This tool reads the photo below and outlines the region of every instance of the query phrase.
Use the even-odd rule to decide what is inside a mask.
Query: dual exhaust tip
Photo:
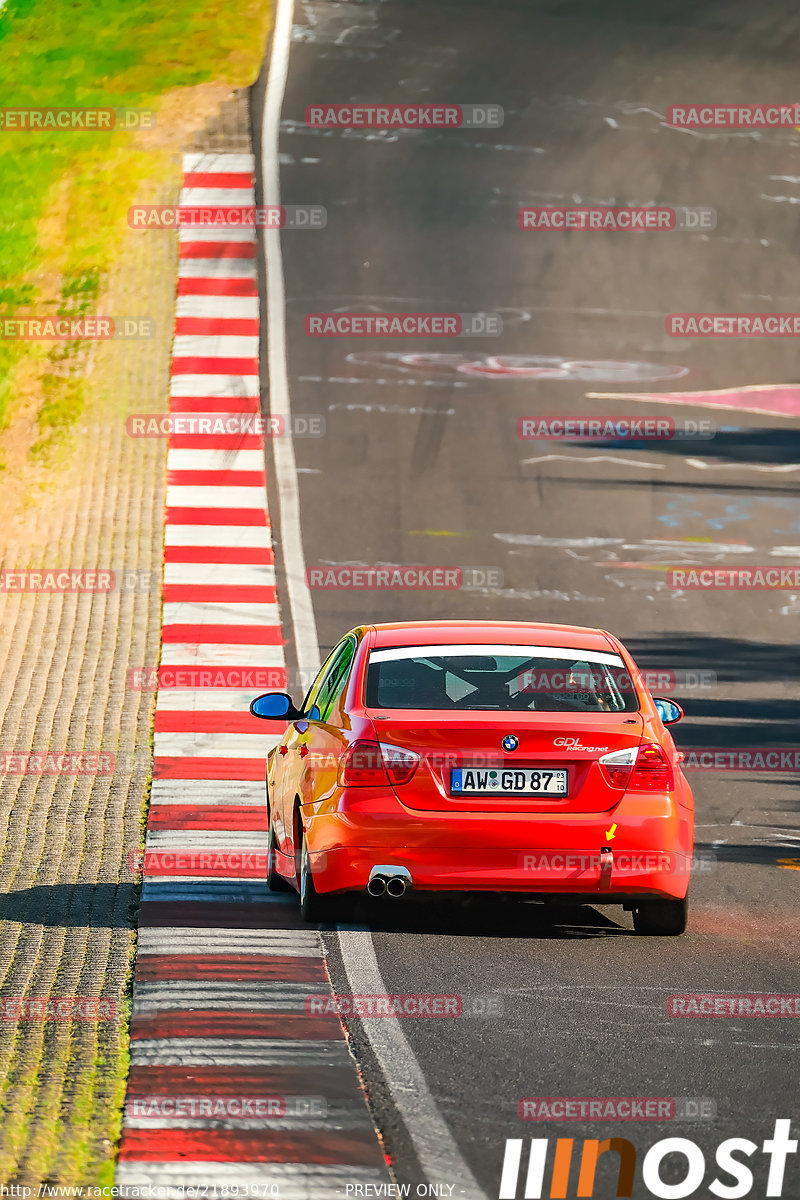
[[[366,889],[369,895],[376,897],[386,895],[396,898],[402,897],[412,886],[412,881],[410,873],[406,867],[386,865],[384,866],[376,866],[371,869],[368,883]]]

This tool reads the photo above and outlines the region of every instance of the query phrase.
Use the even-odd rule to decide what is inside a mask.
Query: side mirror
[[[664,726],[673,724],[681,720],[684,715],[683,709],[675,702],[667,698],[654,697],[654,703]]]
[[[260,718],[270,720],[292,720],[300,718],[302,714],[296,709],[294,703],[287,693],[271,692],[262,695],[254,699],[249,706],[251,714]]]

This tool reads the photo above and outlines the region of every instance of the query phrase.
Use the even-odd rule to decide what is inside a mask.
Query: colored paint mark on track
[[[585,395],[590,399],[638,400],[652,402],[704,406],[789,417],[800,416],[800,385],[749,385],[737,388],[679,392],[639,392],[609,393],[589,392]]]

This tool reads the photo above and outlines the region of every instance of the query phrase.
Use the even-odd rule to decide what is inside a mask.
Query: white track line
[[[310,590],[306,582],[295,455],[292,437],[273,438],[273,454],[278,491],[281,541],[290,607],[295,634],[297,664],[302,677],[314,677],[320,666],[318,637]],[[280,204],[279,136],[281,112],[287,79],[293,14],[293,0],[278,0],[265,98],[262,131],[262,174],[265,206]],[[285,419],[285,428],[289,428],[290,409],[285,319],[285,289],[280,230],[264,229],[264,244],[266,275],[266,309],[270,412]]]
[[[589,462],[609,462],[629,467],[638,467],[647,469],[664,470],[666,466],[662,464],[645,460],[639,460],[606,454],[594,455],[566,454],[552,453],[521,460],[521,465],[531,465],[548,461],[575,461],[583,464]]]
[[[197,317],[218,319],[222,310],[226,319],[258,319],[258,297],[243,297],[225,296],[223,309],[219,296],[187,295],[178,297],[176,301],[176,317]]]
[[[274,566],[266,564],[252,564],[182,563],[165,563],[164,583],[169,584],[198,585],[251,586],[275,587],[275,573]]]
[[[361,1023],[381,1067],[395,1105],[407,1129],[422,1170],[430,1181],[446,1180],[455,1184],[454,1195],[467,1194],[469,1200],[489,1200],[466,1163],[429,1089],[424,1075],[397,1018],[362,1018]],[[380,974],[370,930],[344,927],[338,928],[338,939],[345,971],[353,994],[386,994],[386,986]]]
[[[421,1167],[431,1182],[445,1179],[468,1191],[469,1200],[488,1200],[469,1169],[437,1107],[421,1069],[396,1017],[362,1022],[397,1109],[405,1123]],[[280,502],[280,528],[299,669],[313,674],[319,667],[319,647],[311,594],[305,582],[305,564],[301,532],[296,464],[291,438],[273,439],[273,450]],[[266,90],[262,136],[264,204],[280,204],[279,143],[280,116],[287,80],[294,0],[277,0],[273,45]],[[288,429],[290,413],[285,322],[285,290],[279,230],[265,230],[267,332],[271,414],[283,416]],[[340,931],[339,940],[345,969],[352,992],[386,994],[369,931]]]
[[[258,335],[230,334],[219,332],[210,334],[179,334],[174,338],[173,349],[173,358],[194,357],[246,358],[256,358],[258,354]],[[217,316],[218,321],[227,320],[227,314]]]
[[[271,548],[269,526],[263,525],[236,526],[232,525],[188,525],[166,524],[165,545],[169,547],[178,546]]]
[[[170,448],[167,457],[167,470],[240,471],[263,471],[265,466],[263,449],[205,449],[199,448]]]
[[[183,155],[183,174],[240,173],[249,173],[255,169],[255,157],[249,152],[236,153],[227,151],[213,151],[191,152]]]
[[[232,759],[248,758],[258,762],[265,760],[268,752],[280,742],[280,735],[265,733],[183,732],[165,732],[155,731],[154,736],[154,751],[156,756],[180,758],[190,757]]]
[[[253,1118],[232,1118],[228,1116],[217,1118],[190,1118],[183,1116],[176,1118],[157,1117],[153,1118],[126,1116],[125,1124],[128,1129],[159,1130],[165,1129],[188,1130],[192,1129],[269,1131],[278,1135],[299,1132],[315,1131],[332,1133],[354,1130],[360,1131],[371,1130],[371,1124],[362,1103],[360,1109],[339,1109],[328,1103],[324,1114],[319,1116],[284,1116]],[[302,1192],[303,1200],[308,1200],[307,1194]],[[282,1189],[279,1194],[282,1198],[286,1195]]]
[[[337,1067],[343,1070],[352,1069],[352,1060],[345,1041],[305,1041],[253,1038],[176,1038],[137,1039],[132,1042],[130,1053],[132,1065],[137,1066],[233,1067],[240,1066],[259,1066],[263,1069],[283,1067]]]
[[[163,606],[163,625],[167,627],[176,624],[221,625],[252,626],[261,627],[267,625],[276,626],[280,623],[277,603],[238,602],[166,601]]]
[[[161,689],[159,696],[159,710],[185,713],[213,712],[219,714],[231,712],[247,712],[251,701],[260,693],[257,686],[246,689],[215,687],[184,689]],[[279,688],[276,674],[276,690]],[[261,691],[268,690],[265,686]]]
[[[264,802],[264,785],[262,781],[204,780],[189,780],[165,778],[159,778],[152,781],[151,805],[170,805],[181,804],[195,806],[199,805],[242,806],[262,806]],[[147,887],[147,879],[142,885]]]
[[[222,477],[219,484],[189,485],[170,484],[167,488],[166,500],[167,506],[230,508],[251,508],[264,511],[264,486],[229,486]],[[230,583],[226,569],[224,580],[220,580],[218,570],[216,574],[216,582]]]
[[[224,413],[229,411],[225,404],[225,398],[257,398],[259,394],[259,381],[255,368],[253,374],[200,374],[172,375],[170,381],[170,396],[195,398],[208,396],[219,398],[212,408],[206,408],[204,412]]]
[[[320,995],[320,985],[282,980],[262,980],[251,982],[238,981],[234,994],[229,980],[184,980],[176,979],[141,982],[137,983],[137,992],[134,1002],[135,1006],[146,1005],[153,1007],[163,1002],[171,1002],[182,995],[191,996],[199,1008],[214,1008],[216,1001],[243,1005],[249,1002],[257,1009],[259,1000],[273,1005],[284,1000],[303,1005],[307,997]],[[277,898],[286,907],[290,906],[289,897],[284,901]],[[328,997],[327,991],[322,994],[327,1001]]]
[[[230,242],[251,244],[256,241],[254,230],[241,228],[207,227],[189,224],[180,227],[178,232],[179,242],[186,243],[208,242],[215,243]]]
[[[284,668],[285,662],[282,645],[267,645],[230,643],[189,643],[169,642],[162,645],[161,666],[175,667],[212,668],[234,667],[243,669]]]
[[[139,956],[165,953],[238,955],[265,954],[321,958],[323,954],[318,934],[314,931],[241,929],[200,927],[145,927],[139,930]]]
[[[145,850],[174,850],[200,852],[217,852],[223,854],[229,851],[240,850],[267,851],[267,834],[265,830],[213,829],[198,829],[161,829],[148,831],[146,835]]]

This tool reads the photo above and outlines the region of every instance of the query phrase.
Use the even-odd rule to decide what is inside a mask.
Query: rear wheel
[[[663,899],[641,901],[633,911],[633,924],[637,933],[654,936],[677,936],[683,934],[687,926],[688,910],[688,897],[681,899]]]
[[[303,920],[309,923],[317,923],[326,918],[325,904],[316,889],[311,871],[310,858],[305,831],[303,831],[301,837],[300,888],[300,913]]]
[[[276,841],[270,813],[267,809],[268,827],[267,856],[267,876],[266,880],[268,888],[272,891],[281,892],[292,891],[291,885],[276,871]]]

